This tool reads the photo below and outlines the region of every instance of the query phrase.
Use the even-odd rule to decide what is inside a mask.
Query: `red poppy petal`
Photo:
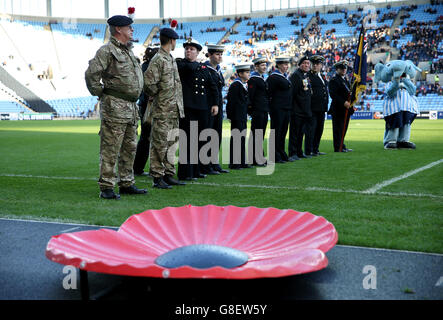
[[[327,266],[327,259],[324,253],[336,244],[338,236],[334,226],[325,219],[306,212],[298,212],[290,209],[282,210],[274,208],[238,207],[232,206],[220,207],[211,205],[196,207],[188,205],[180,208],[170,207],[159,210],[149,210],[128,218],[118,231],[104,229],[63,234],[52,237],[47,246],[46,255],[50,260],[63,264],[75,266],[82,269],[97,272],[150,277],[201,278],[236,278],[277,277],[309,272],[318,270]],[[172,250],[194,244],[209,244],[236,249],[246,253],[249,258],[248,262],[238,267],[228,269],[217,266],[205,269],[200,269],[183,266],[172,269],[167,269],[155,264],[155,258]]]

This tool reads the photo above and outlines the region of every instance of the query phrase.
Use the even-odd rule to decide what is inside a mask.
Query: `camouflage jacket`
[[[85,78],[87,87],[91,94],[100,97],[102,116],[113,119],[130,119],[134,118],[134,111],[137,113],[135,102],[141,94],[143,87],[143,74],[141,68],[132,51],[131,48],[119,42],[115,37],[111,37],[110,42],[100,48],[93,59],[89,61],[89,66],[85,73]]]
[[[184,114],[182,88],[177,66],[177,65],[173,57],[166,51],[162,47],[152,59],[147,70],[144,74],[144,91],[150,96],[154,98],[152,105],[152,109],[151,113],[153,118],[183,118]]]

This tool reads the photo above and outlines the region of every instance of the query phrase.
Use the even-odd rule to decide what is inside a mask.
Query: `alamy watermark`
[[[371,265],[365,265],[362,271],[363,274],[367,275],[363,278],[362,285],[365,290],[376,289],[377,289],[377,270],[375,266]]]

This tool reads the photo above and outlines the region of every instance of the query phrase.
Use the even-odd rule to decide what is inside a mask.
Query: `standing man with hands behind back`
[[[139,118],[136,103],[143,89],[143,76],[141,68],[132,51],[132,41],[133,29],[131,25],[134,21],[126,16],[117,15],[107,19],[111,36],[110,41],[99,49],[93,59],[89,61],[89,66],[85,74],[86,85],[91,94],[99,97],[101,104],[100,113],[101,119],[100,134],[100,175],[99,179],[100,197],[106,199],[119,199],[120,195],[113,192],[117,180],[113,172],[118,160],[118,182],[120,194],[146,194],[148,190],[135,188],[134,182],[133,166],[137,143],[137,127]]]
[[[161,189],[170,189],[172,185],[183,185],[186,184],[175,179],[174,180],[175,168],[171,158],[174,151],[172,148],[177,142],[178,134],[172,142],[170,134],[174,134],[174,130],[178,130],[179,124],[179,119],[184,117],[182,93],[182,88],[176,62],[170,53],[175,48],[178,35],[172,28],[162,28],[160,31],[160,37],[161,47],[158,53],[153,57],[149,66],[144,75],[145,83],[145,91],[148,95],[153,97],[152,114],[151,144],[150,151],[150,174],[154,180],[153,187]]]

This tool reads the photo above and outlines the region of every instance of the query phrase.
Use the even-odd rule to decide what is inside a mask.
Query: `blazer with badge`
[[[288,78],[280,72],[276,70],[269,76],[267,80],[270,103],[269,104],[270,111],[275,111],[279,109],[284,109],[289,110],[293,108],[291,103],[292,99],[292,85]]]
[[[188,61],[187,59],[176,59],[176,61],[182,85],[184,108],[203,110],[209,110],[211,106],[218,105],[218,93],[217,86],[212,77],[208,68],[201,63]]]
[[[290,76],[291,84],[292,82],[293,94],[292,93],[293,110],[294,114],[301,117],[312,117],[311,106],[311,98],[312,92],[310,83],[309,78],[307,73],[303,73],[299,68]]]
[[[253,112],[254,110],[258,111],[269,112],[269,101],[268,84],[262,76],[258,72],[253,72],[250,77],[248,81],[248,91],[251,105]]]
[[[329,93],[332,100],[330,108],[328,114],[339,116],[345,116],[346,107],[344,105],[345,102],[348,101],[350,92],[350,85],[348,81],[339,75],[337,74],[329,81]],[[354,111],[352,107],[349,110],[349,115],[352,115]]]
[[[236,79],[230,86],[228,91],[227,100],[226,110],[227,118],[231,120],[235,120],[246,121],[247,119],[247,110],[249,103],[249,99],[247,87],[247,83],[244,85],[240,79]]]
[[[311,97],[311,110],[314,112],[327,112],[328,110],[329,99],[328,86],[328,82],[322,74],[318,74],[311,71],[309,74],[310,81],[313,93]]]

